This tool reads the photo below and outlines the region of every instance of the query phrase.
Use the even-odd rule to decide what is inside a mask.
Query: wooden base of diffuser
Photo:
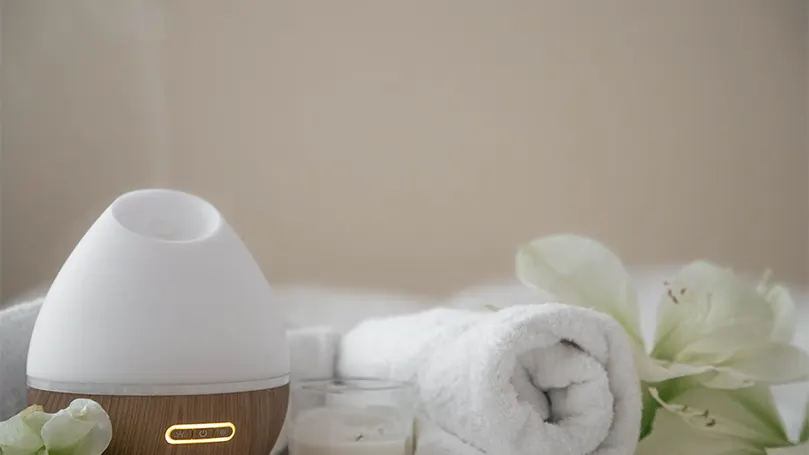
[[[75,398],[90,398],[102,405],[111,418],[113,429],[113,440],[104,455],[269,455],[283,426],[289,400],[289,385],[278,388],[248,392],[212,395],[166,396],[120,396],[72,394],[52,392],[29,388],[28,403],[42,405],[46,412],[54,412],[67,407]]]

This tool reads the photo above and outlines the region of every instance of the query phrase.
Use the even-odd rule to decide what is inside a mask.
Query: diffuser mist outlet
[[[62,267],[46,297],[31,337],[27,369],[30,403],[42,405],[50,413],[62,408],[79,396],[94,399],[106,409],[113,423],[113,440],[105,455],[224,455],[269,454],[283,425],[288,403],[290,365],[282,310],[273,300],[270,287],[252,256],[215,207],[197,196],[173,190],[151,189],[125,193],[112,203],[86,233]]]

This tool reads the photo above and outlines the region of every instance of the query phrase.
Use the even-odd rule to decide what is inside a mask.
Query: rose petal
[[[7,455],[26,455],[37,454],[40,449],[45,446],[40,436],[38,424],[42,421],[33,414],[41,413],[41,407],[37,406],[31,406],[9,419],[0,423],[0,454]]]
[[[108,447],[112,437],[112,429],[109,417],[102,407],[96,402],[86,399],[76,399],[68,407],[54,414],[52,419],[45,424],[42,429],[42,437],[49,452],[67,451],[72,455],[99,455]]]
[[[95,425],[94,422],[79,420],[68,414],[58,411],[50,421],[43,426],[42,433],[42,437],[49,452],[64,451],[72,449],[80,443],[83,438],[87,436]]]

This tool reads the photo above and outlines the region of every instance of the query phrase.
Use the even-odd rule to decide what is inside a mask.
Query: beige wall
[[[167,185],[198,193],[218,205],[252,249],[272,281],[386,287],[438,293],[488,278],[512,276],[512,256],[517,245],[539,234],[570,230],[602,238],[633,264],[676,262],[703,256],[752,272],[771,265],[781,278],[807,282],[809,242],[807,128],[807,10],[803,1],[720,0],[662,1],[386,1],[109,0],[3,1],[2,288],[6,297],[51,277],[89,223],[118,193],[141,186]]]

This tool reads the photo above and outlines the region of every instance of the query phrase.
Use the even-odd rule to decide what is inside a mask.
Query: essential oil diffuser
[[[154,189],[129,192],[115,200],[85,234],[63,266],[47,294],[32,335],[27,368],[30,404],[41,404],[49,413],[65,407],[76,397],[92,398],[106,408],[113,425],[113,439],[106,455],[269,455],[283,424],[288,405],[289,361],[282,310],[274,303],[268,283],[246,247],[212,205],[196,196],[173,190]]]

